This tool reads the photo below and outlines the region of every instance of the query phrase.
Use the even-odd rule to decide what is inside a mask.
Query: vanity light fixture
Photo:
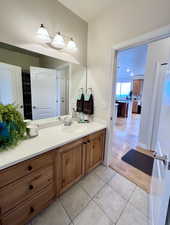
[[[49,35],[47,30],[46,29],[43,24],[41,24],[37,32],[37,35],[36,35],[38,39],[45,43],[50,43],[51,41],[51,39]]]
[[[73,53],[77,51],[77,46],[73,38],[68,37],[63,35],[59,32],[53,37],[50,37],[47,30],[42,23],[37,32],[37,38],[42,41],[40,42],[46,43],[50,43],[52,44],[50,45],[59,50],[65,50],[69,52]],[[67,46],[65,42],[67,39],[68,41]]]
[[[74,42],[73,38],[70,38],[70,39],[67,45],[67,50],[71,52],[76,52],[77,51],[77,47],[75,42]]]
[[[51,45],[58,49],[63,49],[65,46],[65,42],[63,37],[59,31],[55,36],[51,44],[53,44]]]

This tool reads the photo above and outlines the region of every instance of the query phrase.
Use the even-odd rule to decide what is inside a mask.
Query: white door
[[[56,82],[56,70],[43,68],[35,67],[30,67],[31,83],[32,104],[32,114],[33,120],[41,119],[45,118],[54,117],[57,115],[57,108],[56,103],[57,99],[56,92],[57,87]]]
[[[154,93],[153,95],[155,96],[154,103],[155,107],[154,114],[154,120],[152,132],[151,149],[154,150],[156,149],[157,139],[159,124],[160,113],[161,109],[162,99],[162,93],[164,82],[166,72],[168,69],[168,65],[167,63],[163,63],[157,62],[155,70],[155,84]]]
[[[58,110],[58,114],[60,115],[64,115],[68,114],[68,108],[69,102],[68,104],[69,98],[69,92],[68,94],[69,87],[68,70],[67,66],[66,68],[63,68],[59,70],[57,70],[57,94]]]
[[[22,80],[21,67],[4,63],[0,63],[0,103],[6,105],[11,104],[15,105],[18,111],[23,114],[23,99],[22,84]]]
[[[164,77],[163,82],[162,95],[162,99],[160,107],[160,115],[158,132],[157,139],[156,150],[157,158],[161,157],[162,157],[162,161],[161,159],[155,159],[154,161],[154,165],[151,186],[150,202],[151,224],[154,225],[165,225],[166,218],[168,206],[170,195],[170,170],[168,168],[168,163],[170,160],[170,104],[170,69],[168,65],[168,69],[162,74]]]

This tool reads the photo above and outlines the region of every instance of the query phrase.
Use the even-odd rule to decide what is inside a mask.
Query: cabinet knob
[[[29,185],[29,189],[31,190],[35,187],[32,185],[33,184]]]
[[[87,143],[90,143],[90,140],[88,140]]]
[[[32,166],[30,164],[28,167],[28,171],[31,171],[32,170]]]
[[[30,212],[33,213],[35,211],[33,207],[30,207]]]

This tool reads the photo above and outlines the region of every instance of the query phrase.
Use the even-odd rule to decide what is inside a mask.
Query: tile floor
[[[148,225],[147,202],[148,194],[134,184],[129,181],[112,170],[101,165],[66,192],[48,208],[46,209],[32,220],[29,225]]]

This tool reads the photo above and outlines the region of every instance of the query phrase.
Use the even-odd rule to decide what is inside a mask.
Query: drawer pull
[[[32,170],[32,166],[28,166],[28,171],[31,171]]]
[[[84,145],[88,144],[86,143],[88,142],[83,142]]]
[[[32,207],[30,207],[30,213],[33,213],[34,212],[34,208]]]
[[[33,185],[29,185],[29,189],[31,190],[35,187]]]

